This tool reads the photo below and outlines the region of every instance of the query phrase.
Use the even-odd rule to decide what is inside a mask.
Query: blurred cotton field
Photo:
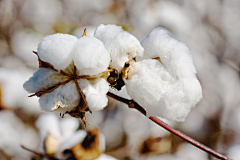
[[[235,160],[240,160],[240,78],[240,0],[203,0],[199,1],[181,0],[100,0],[96,1],[70,0],[0,0],[0,160],[6,160],[11,159],[18,160],[33,159],[37,160],[41,157],[23,149],[21,145],[40,153],[51,153],[56,151],[56,157],[65,149],[77,144],[76,142],[83,143],[89,133],[93,134],[94,128],[98,127],[96,135],[100,138],[96,148],[100,155],[98,159],[153,160],[206,160],[214,158],[161,128],[135,110],[130,109],[125,105],[108,98],[108,105],[104,110],[86,114],[88,122],[86,131],[80,130],[85,127],[81,120],[69,118],[66,114],[64,118],[57,114],[49,114],[40,110],[38,99],[34,97],[28,99],[28,94],[23,88],[23,83],[38,69],[38,57],[32,52],[37,50],[38,45],[42,38],[49,34],[60,33],[68,33],[80,38],[86,27],[88,36],[93,36],[96,29],[100,24],[116,24],[137,37],[140,42],[156,27],[163,27],[169,30],[175,38],[186,44],[192,53],[197,73],[197,77],[202,86],[203,98],[191,111],[184,122],[166,122],[195,139]],[[119,95],[128,98],[125,86]],[[54,137],[48,141],[49,134]]]

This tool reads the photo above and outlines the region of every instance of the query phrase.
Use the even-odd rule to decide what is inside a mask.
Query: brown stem
[[[163,122],[159,119],[156,117],[149,117],[152,121],[164,128],[174,134],[190,143],[195,146],[199,148],[213,156],[222,160],[230,160],[229,158],[219,153],[208,147],[193,139],[179,131],[175,129],[167,124]],[[135,108],[141,107],[145,112],[145,114],[143,113],[146,117],[146,111],[138,104],[135,101],[126,99],[109,92],[106,94],[110,97],[115,99],[116,100],[126,104],[129,105],[129,108]],[[141,110],[140,112],[142,113]],[[138,106],[135,106],[136,105]]]
[[[176,135],[184,140],[185,140],[195,146],[210,154],[215,157],[223,160],[230,160],[229,158],[223,155],[208,147],[204,145],[190,137],[183,133],[175,129],[169,125],[165,123],[156,117],[154,117],[150,116],[149,119],[150,119],[154,122],[167,130],[172,133]]]
[[[143,108],[138,104],[134,101],[133,100],[129,100],[122,97],[116,95],[110,92],[108,92],[107,95],[108,96],[112,98],[128,105],[130,107],[128,108],[133,108],[137,110],[142,113],[142,114],[146,116],[146,112],[144,108]]]

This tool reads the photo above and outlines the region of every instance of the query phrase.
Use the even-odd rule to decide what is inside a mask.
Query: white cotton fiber
[[[67,76],[64,76],[58,72],[54,71],[53,69],[45,68],[39,68],[33,75],[33,76],[28,79],[30,80],[28,80],[24,83],[23,88],[30,93],[34,93],[39,91],[43,91],[63,82],[69,79]]]
[[[159,116],[166,119],[171,120],[180,121],[184,121],[190,110],[199,102],[202,97],[202,91],[201,86],[199,82],[196,78],[184,78],[182,79],[176,78],[170,74],[158,60],[149,59],[145,59],[131,64],[127,79],[125,79],[126,88],[129,95],[135,101],[145,108],[147,112],[147,116]]]
[[[101,41],[94,37],[86,36],[82,37],[77,41],[77,42],[75,47],[73,51],[73,59],[74,63],[80,71],[80,75],[96,75],[104,71],[108,68],[110,61],[110,55],[109,53],[104,46],[104,45]]]
[[[77,41],[77,38],[74,36],[66,34],[56,33],[58,34],[50,35],[49,35],[42,39],[38,46],[38,47],[37,51],[40,58],[42,60],[45,62],[51,63],[54,67],[55,69],[62,70],[66,68],[72,61],[72,53],[71,53]]]
[[[138,56],[142,56],[144,50],[141,45],[137,38],[131,34],[123,30],[122,27],[114,25],[106,25],[100,24],[102,25],[99,25],[95,32],[95,37],[101,40],[104,44],[106,48],[110,53],[112,61],[111,60],[110,67],[119,70],[120,72],[123,67],[126,61],[127,61],[138,55]]]
[[[79,120],[77,118],[71,117],[65,117],[67,118],[62,118],[60,122],[61,133],[63,137],[63,139],[66,139],[72,136],[77,130],[79,126]]]
[[[62,152],[67,149],[69,149],[76,145],[77,144],[82,142],[87,135],[87,132],[82,130],[79,130],[77,131],[71,136],[60,144],[60,145],[57,152],[60,157],[61,153]]]
[[[80,95],[78,91],[74,82],[75,81],[70,81],[70,82],[64,85],[62,85],[56,89],[51,92],[43,94],[40,98],[39,101],[41,109],[47,111],[57,111],[65,113],[66,111],[70,111],[78,105],[80,100]]]
[[[36,150],[38,146],[39,142],[38,134],[36,132],[34,128],[29,125],[26,124],[11,111],[9,110],[1,110],[0,115],[0,134],[1,138],[0,139],[0,146],[1,154],[6,153],[4,155],[8,155],[9,158],[6,159],[17,160],[22,160],[31,159],[33,155],[32,153],[21,148],[21,145],[25,146],[32,149],[32,150]],[[2,154],[0,159],[5,160],[4,156],[3,157]]]
[[[109,86],[105,79],[99,78],[95,80],[92,80],[91,82],[85,79],[79,79],[78,82],[80,87],[82,91],[86,97],[87,102],[89,107],[91,111],[97,111],[101,110],[106,107],[108,102],[108,97],[107,99],[106,93],[108,92]]]
[[[139,60],[149,58],[155,58],[160,57],[161,60],[165,68],[171,75],[179,78],[182,77],[187,77],[191,76],[196,73],[196,71],[192,58],[192,54],[184,43],[180,42],[173,38],[170,32],[164,28],[158,27],[151,32],[141,43],[145,51],[143,56],[142,57],[138,57],[137,60]]]
[[[94,160],[118,160],[116,158],[105,154],[102,154],[97,158]]]
[[[61,132],[59,124],[59,118],[53,113],[45,113],[47,114],[42,114],[38,119],[35,124],[35,125],[38,129],[40,134],[41,140],[42,143],[46,137],[49,133],[50,134],[56,138],[60,141],[62,138]]]

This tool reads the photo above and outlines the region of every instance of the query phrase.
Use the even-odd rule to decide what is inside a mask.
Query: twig
[[[142,114],[146,116],[146,112],[144,108],[143,108],[137,103],[135,101],[126,99],[122,97],[116,95],[110,92],[108,92],[107,95],[108,96],[112,98],[128,105],[130,107],[128,108],[133,108],[137,110],[142,113]]]
[[[190,143],[195,146],[199,148],[213,156],[219,159],[224,160],[230,160],[229,158],[219,153],[208,147],[193,139],[188,136],[177,130],[165,123],[160,120],[156,117],[149,117],[152,121],[164,128],[174,134]],[[110,92],[109,92],[106,94],[110,97],[115,99],[116,100],[126,104],[130,107],[128,108],[134,108],[136,109],[146,116],[146,112],[140,105],[135,102],[136,101],[126,99],[122,97],[116,95]],[[140,110],[138,109],[141,108]],[[142,111],[144,110],[144,112]]]
[[[184,140],[185,140],[195,146],[210,154],[215,157],[223,160],[230,160],[229,158],[223,155],[208,147],[195,140],[183,133],[175,129],[169,125],[165,123],[156,117],[154,117],[150,116],[149,119],[150,119],[154,122],[167,130],[172,133],[176,135]]]

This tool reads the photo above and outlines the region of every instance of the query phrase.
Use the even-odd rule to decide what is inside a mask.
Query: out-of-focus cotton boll
[[[61,151],[62,152],[67,149],[69,149],[79,143],[82,142],[87,135],[87,132],[82,130],[79,130],[77,131],[69,137],[62,142],[59,147],[58,151],[58,155],[61,155]]]
[[[94,160],[118,160],[116,158],[105,154],[102,154],[97,158]]]
[[[240,154],[239,149],[240,151],[240,145],[239,144],[235,144],[235,145],[230,146],[227,150],[226,156],[234,160],[240,160]]]
[[[38,67],[38,59],[36,55],[32,53],[32,51],[37,50],[37,46],[39,42],[43,37],[44,36],[40,33],[28,30],[20,30],[16,32],[15,32],[11,40],[11,45],[13,53],[21,59],[24,60],[25,63],[30,66],[36,68]]]
[[[99,78],[90,82],[87,80],[83,79],[79,79],[78,81],[79,85],[86,97],[86,99],[88,103],[88,105],[91,111],[98,111],[103,109],[107,105],[108,99],[106,95],[107,92],[109,88],[109,86],[105,79]]]
[[[64,139],[66,139],[73,135],[74,131],[75,133],[79,126],[79,120],[77,118],[69,117],[65,117],[67,118],[62,118],[60,122],[60,126],[62,135]]]
[[[184,159],[195,160],[208,160],[208,155],[207,153],[192,145],[188,143],[184,143],[179,146],[178,150],[175,155],[180,158]]]
[[[0,68],[0,81],[2,93],[2,101],[3,105],[9,108],[21,108],[28,113],[34,114],[38,114],[39,112],[38,106],[39,106],[36,98],[29,99],[27,94],[22,87],[22,82],[23,84],[25,80],[32,72],[28,70],[26,70],[16,71],[3,68]]]
[[[117,146],[122,143],[124,137],[122,136],[124,136],[123,129],[121,125],[121,121],[120,123],[117,119],[107,119],[104,123],[104,127],[102,129],[102,133],[105,135],[106,139],[106,143],[109,148],[113,148]],[[112,132],[109,132],[110,131]]]
[[[73,51],[72,51],[74,63],[77,67],[79,69],[80,75],[96,75],[106,70],[109,65],[110,61],[110,55],[108,51],[106,49],[101,41],[94,37],[86,36],[84,36],[78,40]]]
[[[239,55],[240,48],[239,48],[240,34],[239,27],[240,29],[240,23],[239,18],[240,20],[240,12],[239,8],[240,2],[236,0],[228,0],[230,1],[225,1],[223,2],[222,11],[222,17],[221,15],[222,21],[222,30],[226,36],[227,42],[228,40],[228,45],[226,46],[226,50],[223,58],[230,59],[235,62],[239,63],[240,56]]]
[[[140,138],[141,139],[145,139],[149,136],[149,132],[145,132],[148,130],[149,130],[149,126],[146,116],[145,118],[142,114],[135,110],[131,110],[131,112],[130,113],[128,108],[124,113],[125,117],[123,121],[123,127],[125,132],[126,132],[128,139],[128,143],[129,145],[133,145],[139,143]],[[137,124],[136,122],[136,118],[138,122]]]
[[[94,37],[95,29],[96,31],[96,26],[87,26],[83,27],[80,27],[76,29],[73,31],[73,36],[74,34],[77,38],[81,38],[84,32],[84,29],[88,30],[87,31],[86,35],[89,36]]]
[[[61,131],[59,123],[59,119],[56,115],[52,113],[47,113],[49,114],[42,114],[38,119],[35,124],[38,129],[39,130],[41,143],[40,144],[40,151],[43,151],[44,149],[44,143],[43,143],[45,139],[48,135],[49,134],[53,136],[58,140],[61,141],[62,138]]]
[[[192,25],[188,15],[182,6],[170,1],[158,1],[154,4],[149,6],[142,12],[139,14],[143,17],[141,18],[143,26],[150,29],[153,28],[157,26],[164,26],[164,27],[169,29],[177,38],[179,38],[183,39],[189,35]]]
[[[40,41],[42,42],[39,43],[37,51],[39,56],[42,61],[50,63],[57,69],[62,70],[68,67],[72,61],[72,55],[71,53],[77,41],[77,39],[76,37],[71,35],[58,33],[58,34],[51,35],[47,36]]]
[[[72,137],[77,141],[79,137],[78,132],[76,132],[79,126],[79,122],[76,118],[68,117],[64,118],[60,120],[58,116],[57,118],[57,115],[53,113],[46,113],[48,114],[44,114],[39,117],[35,124],[39,131],[41,140],[40,150],[43,151],[44,147],[44,141],[49,134],[55,138],[59,142],[57,143],[61,143]],[[83,131],[84,133],[83,139],[86,135],[85,131]],[[71,143],[73,142],[68,142]]]
[[[95,37],[101,40],[104,44],[106,48],[110,53],[112,61],[111,60],[110,67],[119,70],[120,72],[123,67],[126,61],[127,61],[138,55],[138,56],[142,56],[144,50],[140,44],[137,38],[125,31],[119,26],[113,25],[106,25],[100,24],[97,28],[95,32]]]
[[[56,0],[43,0],[39,1],[31,0],[26,0],[24,4],[21,11],[21,15],[26,22],[31,24],[32,25],[38,30],[44,33],[45,32],[46,34],[46,30],[48,33],[52,31],[52,26],[60,17],[62,13],[62,6],[60,1]]]
[[[52,92],[43,94],[40,98],[39,101],[41,109],[47,111],[58,111],[64,113],[68,111],[70,111],[78,105],[80,100],[80,96],[75,84],[72,80],[71,82],[61,86],[53,91]]]
[[[223,111],[221,118],[221,126],[222,130],[229,131],[229,129],[232,130],[237,133],[239,139],[240,137],[240,128],[239,126],[240,122],[239,115],[240,111],[239,108],[240,100],[235,96],[240,94],[240,87],[239,80],[240,82],[239,75],[239,71],[235,70],[232,66],[227,63],[220,65],[220,71],[219,76],[221,87],[221,95],[222,99]]]
[[[200,107],[193,108],[185,120],[184,123],[179,124],[181,129],[182,130],[187,134],[191,136],[192,135],[198,135],[198,140],[204,140],[207,132],[209,132],[209,128],[205,126],[205,118],[204,116],[199,110]]]
[[[1,134],[0,143],[0,149],[6,153],[8,155],[12,157],[11,159],[14,160],[20,160],[31,159],[32,153],[28,151],[23,150],[20,145],[23,145],[30,148],[34,150],[37,148],[39,141],[37,134],[34,129],[24,124],[20,119],[16,117],[14,113],[6,110],[7,111],[1,111],[0,114],[0,136]]]

